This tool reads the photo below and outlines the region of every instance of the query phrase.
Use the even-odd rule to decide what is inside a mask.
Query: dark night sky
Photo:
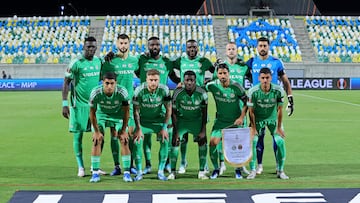
[[[140,14],[145,15],[149,15],[156,14],[160,15],[169,14],[177,14],[181,15],[186,14],[196,14],[201,5],[204,0],[161,0],[143,1],[145,0],[138,1],[130,0],[124,1],[118,0],[110,1],[106,1],[62,0],[32,0],[34,1],[7,1],[7,6],[0,7],[0,15],[4,17],[12,17],[14,14],[20,17],[25,16],[55,16],[60,15],[60,5],[65,5],[65,15],[76,15],[77,13],[80,15],[99,16],[114,15],[128,15],[126,14],[136,15]],[[357,1],[353,0],[331,1],[327,0],[314,0],[314,1],[322,15],[360,15],[360,11],[355,4]]]

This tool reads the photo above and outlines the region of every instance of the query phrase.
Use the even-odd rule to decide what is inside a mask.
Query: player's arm
[[[177,63],[175,59],[175,61],[170,61],[172,60],[165,58],[167,59],[164,59],[166,63],[166,66],[169,71],[169,78],[176,84],[180,83],[181,81],[180,77],[177,76],[175,70],[174,70],[177,65],[175,64]],[[178,70],[180,70],[179,68]]]
[[[71,81],[71,78],[67,77],[65,77],[64,80],[62,88],[62,113],[63,117],[67,118],[68,120],[69,116],[70,112],[69,113],[68,99],[69,85]]]
[[[138,97],[136,96],[134,96],[133,101],[133,115],[135,123],[135,127],[136,129],[134,133],[134,140],[138,142],[142,136],[141,126],[140,121],[140,107],[138,101]]]
[[[201,130],[198,136],[199,137],[199,141],[198,141],[200,146],[201,146],[207,142],[206,131],[206,127],[208,116],[208,105],[207,101],[204,100],[202,104],[201,111],[202,111],[202,115]]]
[[[163,140],[168,139],[168,131],[167,133],[168,124],[170,120],[172,112],[171,98],[169,94],[164,97],[164,105],[166,110],[165,114],[165,118],[163,122],[162,129],[161,128],[160,133],[162,137],[162,141],[165,141]]]
[[[282,105],[278,105],[277,110],[277,130],[276,130],[279,135],[283,138],[285,138],[285,134],[282,128],[282,127],[283,111],[282,113],[283,109],[283,106]]]
[[[128,102],[127,100],[122,102],[122,111],[124,112],[123,115],[123,124],[121,129],[121,133],[126,133],[126,130],[127,128],[130,115],[130,107],[129,100]]]
[[[96,146],[100,143],[101,143],[103,139],[103,135],[100,131],[98,125],[96,115],[96,105],[95,105],[91,107],[90,108],[90,121],[92,125],[94,131],[93,136],[93,142],[94,146]]]
[[[172,118],[173,134],[171,142],[172,142],[172,146],[179,146],[180,142],[178,134],[177,117],[176,112],[177,114],[177,111],[175,107],[174,109],[175,105],[173,102],[172,109],[171,118]]]
[[[284,71],[282,71],[278,73],[281,81],[282,81],[284,89],[285,89],[288,99],[288,104],[286,109],[288,112],[288,116],[291,116],[293,114],[294,108],[294,100],[292,94],[292,90],[290,82],[287,76]]]
[[[258,135],[258,133],[256,129],[255,117],[254,110],[254,105],[252,101],[252,97],[251,94],[248,98],[247,104],[248,108],[250,124],[250,127],[249,125],[251,132],[250,131],[252,137],[253,136]]]

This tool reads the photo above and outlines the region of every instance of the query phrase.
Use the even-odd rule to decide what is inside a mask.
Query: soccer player
[[[248,91],[248,104],[250,120],[250,125],[253,138],[253,157],[250,163],[251,172],[247,177],[247,179],[254,179],[256,176],[256,166],[257,152],[256,148],[259,134],[258,135],[259,130],[267,127],[274,139],[277,149],[275,154],[277,163],[277,177],[281,179],[290,179],[284,172],[284,166],[286,154],[285,141],[285,134],[282,128],[282,122],[283,112],[282,114],[283,102],[285,93],[283,88],[280,86],[271,82],[272,78],[271,70],[265,67],[260,69],[258,79],[261,83],[251,87]]]
[[[288,111],[288,116],[292,116],[294,109],[294,100],[292,94],[292,89],[288,78],[285,72],[285,68],[283,62],[279,59],[270,55],[269,52],[270,46],[270,42],[268,38],[264,37],[260,37],[257,41],[257,49],[258,55],[249,59],[246,63],[250,70],[250,74],[248,76],[253,86],[259,83],[259,72],[261,68],[266,67],[270,68],[272,73],[272,81],[274,84],[278,84],[278,78],[283,83],[283,87],[287,93],[288,101],[287,109]],[[257,174],[261,174],[263,170],[262,160],[263,156],[264,149],[264,145],[265,127],[259,131],[259,138],[257,146],[257,159],[258,165],[257,170]],[[276,152],[276,145],[273,139],[273,148],[275,154]]]
[[[90,107],[90,119],[93,129],[93,142],[91,156],[91,160],[93,172],[90,182],[100,182],[100,177],[99,173],[100,165],[101,148],[104,136],[104,131],[107,126],[113,127],[115,130],[115,136],[119,138],[121,146],[121,157],[125,172],[123,178],[124,182],[132,182],[132,179],[130,175],[130,167],[131,153],[129,147],[129,137],[127,131],[129,116],[129,95],[125,87],[117,84],[115,72],[106,72],[103,76],[102,84],[94,88],[91,93],[89,101]]]
[[[91,132],[89,117],[90,110],[89,103],[89,99],[92,88],[98,85],[101,65],[101,61],[95,54],[97,48],[96,39],[90,36],[85,39],[83,48],[84,52],[82,56],[71,61],[65,74],[62,90],[62,115],[69,120],[69,130],[73,135],[73,147],[78,167],[78,177],[84,177],[85,175],[83,158],[82,141],[84,132]],[[70,109],[69,106],[68,97],[69,89],[71,89],[70,102]]]
[[[134,90],[133,83],[134,73],[138,68],[138,58],[133,56],[129,55],[130,39],[128,35],[124,34],[119,34],[117,37],[116,45],[118,49],[116,53],[110,51],[105,57],[105,61],[102,67],[101,71],[101,75],[103,75],[107,72],[114,72],[117,76],[117,83],[123,86],[128,90],[129,98],[133,98]],[[112,136],[111,141],[111,146],[113,158],[115,166],[114,170],[109,174],[112,176],[121,174],[121,169],[119,159],[119,142],[117,136]],[[130,102],[130,116],[128,126],[128,130],[130,142],[131,143],[133,135],[133,131],[135,124],[133,117],[133,107]],[[131,167],[131,172],[133,175],[137,173],[135,168]],[[112,134],[117,133],[113,130],[111,130]],[[131,160],[131,166],[133,161],[133,156]],[[130,148],[132,148],[132,144],[129,144]],[[129,101],[132,102],[132,99]]]
[[[178,78],[173,69],[173,63],[170,59],[165,57],[160,54],[160,39],[155,36],[148,38],[148,50],[150,51],[139,56],[139,69],[135,71],[136,76],[139,78],[141,83],[145,82],[147,77],[147,71],[152,69],[159,70],[160,79],[159,83],[167,86],[168,76],[173,82],[178,83]],[[143,143],[145,160],[146,160],[146,166],[143,173],[146,174],[151,172],[151,145],[152,145],[151,141],[150,136],[146,136]],[[169,122],[169,127],[168,132],[170,136],[172,135],[171,120]]]
[[[228,65],[218,59],[216,65],[217,79],[207,83],[206,88],[212,94],[216,104],[216,116],[212,130],[211,134],[209,152],[211,161],[214,167],[213,173],[210,177],[211,179],[215,179],[219,176],[220,172],[219,161],[219,152],[222,151],[222,129],[234,126],[239,127],[244,127],[244,120],[246,116],[247,108],[246,104],[247,96],[244,88],[238,83],[230,80],[229,69]],[[235,179],[242,179],[241,170],[238,168],[236,168],[235,173]]]
[[[167,178],[164,174],[164,170],[168,154],[169,139],[168,130],[168,124],[171,117],[171,98],[169,88],[165,85],[160,83],[160,72],[154,68],[147,71],[146,81],[137,87],[136,87],[133,99],[134,109],[135,130],[134,135],[134,140],[135,146],[133,147],[138,161],[135,160],[137,166],[138,174],[135,178],[135,180],[141,180],[144,173],[141,173],[141,165],[142,159],[141,148],[142,136],[144,139],[151,139],[151,134],[156,133],[160,146],[159,153],[159,160],[157,176],[159,180],[167,181]],[[148,165],[150,160],[146,160],[146,164]]]
[[[237,57],[237,47],[235,43],[234,42],[230,42],[225,46],[226,50],[225,55],[226,53],[226,60],[223,62],[228,65],[229,69],[230,79],[240,84],[244,87],[245,83],[245,76],[249,74],[249,69],[243,60]],[[226,166],[224,160],[224,156],[222,152],[219,152],[220,164],[220,171],[219,175],[222,175],[226,169]],[[249,174],[249,173],[245,166],[244,166],[240,168],[245,174]],[[246,119],[244,119],[244,126],[247,125]],[[215,79],[217,78],[216,71],[213,78]]]
[[[196,73],[191,70],[189,70],[184,73],[184,80],[183,78],[184,87],[180,87],[174,90],[172,101],[172,110],[173,132],[171,152],[170,156],[171,172],[167,179],[175,179],[176,166],[179,150],[179,143],[185,133],[191,133],[193,136],[193,140],[198,143],[199,170],[198,177],[200,179],[209,179],[206,175],[205,168],[207,157],[207,145],[206,126],[208,117],[207,116],[208,99],[207,92],[202,88],[196,84]]]
[[[210,73],[214,73],[215,68],[209,59],[198,55],[198,50],[199,50],[197,41],[193,39],[189,39],[186,43],[186,56],[183,56],[176,59],[174,63],[174,69],[178,70],[180,74],[180,83],[176,86],[182,86],[184,82],[184,73],[189,70],[192,70],[196,75],[196,85],[204,88],[205,76],[206,71],[209,71]],[[182,140],[180,145],[181,157],[180,167],[179,168],[178,173],[181,174],[185,173],[187,164],[186,157],[188,137],[188,133],[185,133]]]

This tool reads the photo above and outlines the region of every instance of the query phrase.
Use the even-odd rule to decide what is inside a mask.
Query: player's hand
[[[126,131],[124,132],[120,132],[118,136],[122,142],[123,141],[124,143],[128,143],[129,141],[129,136],[127,132]]]
[[[67,119],[69,119],[69,115],[70,115],[69,111],[69,107],[67,106],[63,106],[62,111],[63,118],[64,117]]]
[[[166,141],[164,140],[169,140],[169,138],[167,130],[163,129],[159,132],[162,137],[162,142]]]
[[[181,88],[183,85],[183,83],[181,82],[177,84],[176,89],[179,88]]]
[[[133,137],[134,143],[138,142],[139,143],[141,138],[143,137],[141,129],[137,129],[134,133]]]
[[[237,118],[234,123],[234,125],[241,126],[243,125],[243,118]]]
[[[95,146],[100,143],[102,142],[100,141],[102,141],[104,136],[103,135],[101,132],[94,132],[92,138],[93,138],[94,146]]]
[[[280,127],[278,129],[277,127],[276,133],[278,134],[283,138],[285,138],[285,134],[284,130]]]
[[[104,58],[106,62],[111,62],[111,61],[114,57],[115,56],[114,52],[110,51],[110,52],[106,54]]]
[[[288,116],[291,116],[293,114],[294,108],[294,102],[293,97],[292,95],[288,95],[288,104],[286,110],[288,112]]]

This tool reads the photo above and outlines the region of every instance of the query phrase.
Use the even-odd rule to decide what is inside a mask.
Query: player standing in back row
[[[248,77],[252,83],[253,86],[259,84],[259,77],[260,69],[266,67],[271,70],[272,78],[272,83],[277,84],[279,79],[283,83],[283,87],[287,93],[288,101],[287,109],[288,113],[288,116],[291,116],[294,110],[294,100],[292,94],[292,90],[291,85],[287,76],[285,72],[285,68],[283,62],[279,59],[270,55],[269,52],[270,46],[270,42],[268,38],[264,37],[260,37],[257,41],[257,48],[258,56],[253,57],[249,59],[246,63],[250,70],[251,74],[248,75]],[[265,128],[259,129],[259,139],[257,143],[257,159],[258,165],[257,170],[257,174],[261,174],[263,170],[262,161],[264,149],[264,144]],[[275,155],[277,150],[275,140],[273,140],[273,148]]]
[[[90,132],[91,130],[89,118],[90,108],[89,103],[89,99],[92,88],[93,88],[99,84],[99,78],[101,65],[101,61],[95,54],[97,48],[96,39],[93,37],[86,37],[83,48],[84,52],[81,56],[76,58],[71,61],[66,72],[62,89],[62,115],[69,120],[69,130],[73,135],[73,147],[78,167],[78,177],[85,177],[85,172],[83,158],[82,141],[84,132]],[[71,90],[70,99],[70,106],[68,100],[68,95],[69,89]]]

